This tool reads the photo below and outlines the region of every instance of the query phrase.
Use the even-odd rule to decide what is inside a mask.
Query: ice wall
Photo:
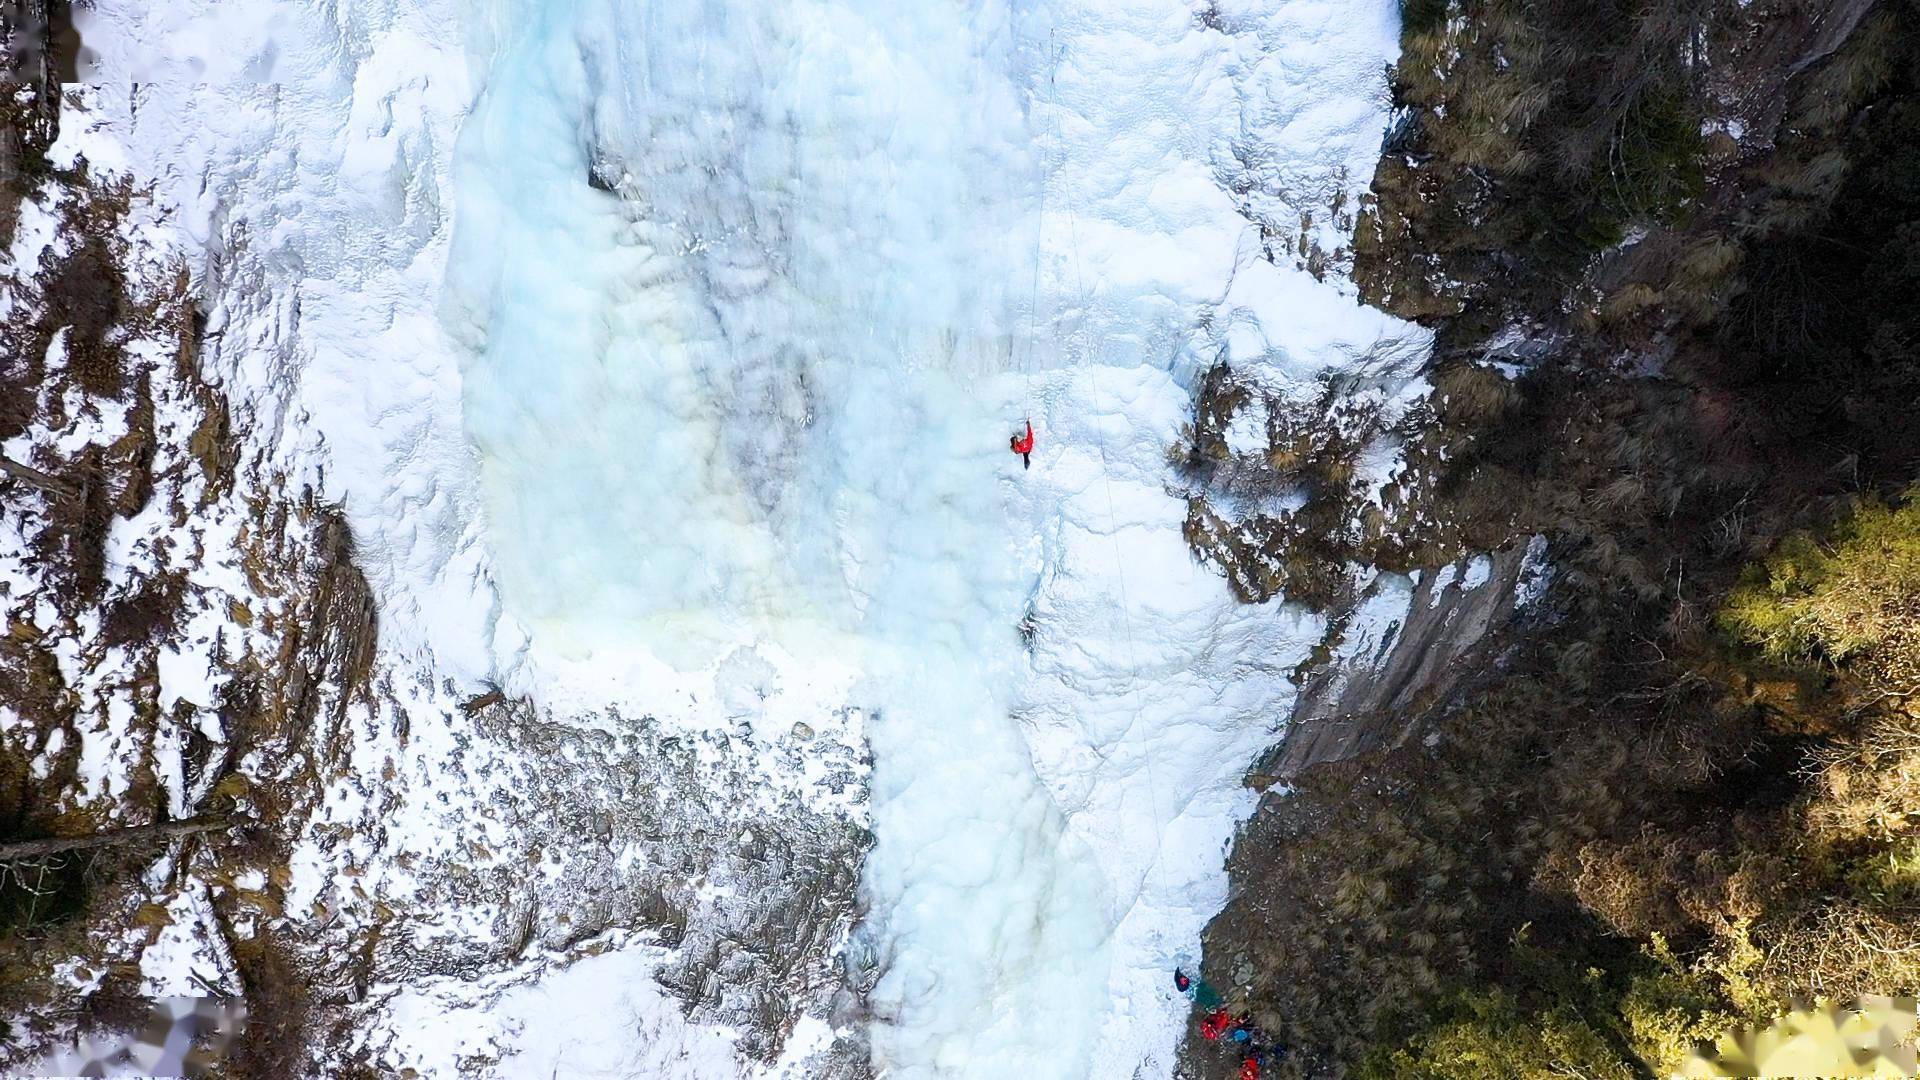
[[[1012,18],[996,5],[628,5],[584,1],[528,5],[499,24],[500,51],[457,155],[461,216],[450,269],[450,323],[475,352],[466,374],[466,422],[481,455],[495,561],[507,612],[526,627],[529,667],[544,676],[659,656],[693,682],[742,646],[806,658],[822,639],[859,672],[851,702],[870,709],[877,844],[868,870],[877,1062],[899,1076],[1086,1062],[1103,995],[1104,883],[1035,775],[1008,700],[1023,664],[1015,626],[1028,584],[1001,482],[1017,384],[1007,379],[1015,283],[1030,282],[1038,175],[1013,77]],[[1082,1017],[1078,1024],[1035,1024],[1043,1009]],[[819,721],[797,706],[761,722]]]
[[[965,384],[995,368],[1006,347],[1006,295],[1034,177],[1004,56],[1004,12],[934,3],[892,15],[832,4],[613,3],[608,0],[543,0],[507,6],[496,16],[500,50],[459,150],[460,219],[450,273],[449,323],[477,354],[467,373],[466,424],[482,456],[496,566],[510,612],[556,662],[634,643],[697,666],[715,645],[794,620],[849,627],[868,583],[849,562],[842,533],[877,520],[873,499],[893,500],[942,458],[896,457],[896,427],[931,435],[955,417],[983,436],[997,413]]]
[[[876,971],[870,1032],[876,1063],[894,1077],[1167,1075],[1182,1008],[1165,975],[1224,896],[1221,850],[1249,800],[1237,780],[1291,700],[1285,673],[1321,635],[1319,620],[1278,607],[1245,609],[1188,557],[1166,468],[1196,371],[1223,355],[1314,395],[1317,377],[1418,333],[1355,306],[1350,291],[1264,257],[1254,218],[1322,213],[1315,240],[1340,243],[1326,206],[1363,188],[1385,119],[1380,82],[1396,36],[1391,2],[1064,0],[1050,4],[656,3],[528,0],[487,9],[488,81],[456,155],[459,210],[445,318],[467,349],[465,423],[478,450],[503,611],[501,664],[547,695],[590,681],[602,693],[676,698],[692,721],[742,694],[737,657],[753,650],[754,725],[777,731],[823,699],[788,690],[828,668],[869,719],[876,837],[864,884],[871,912],[850,961]],[[1029,415],[1042,435],[1032,472],[1005,451],[1007,432]]]

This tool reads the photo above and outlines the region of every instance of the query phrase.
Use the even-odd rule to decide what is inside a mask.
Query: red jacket
[[[1244,1060],[1239,1075],[1239,1080],[1259,1080],[1260,1070],[1258,1062],[1256,1058],[1249,1057]]]
[[[1208,1040],[1217,1040],[1232,1027],[1232,1018],[1225,1008],[1220,1008],[1204,1017],[1200,1026],[1200,1031],[1203,1037]]]
[[[1012,443],[1013,452],[1023,454],[1031,453],[1034,445],[1034,436],[1030,421],[1026,423],[1025,436],[1015,438]]]

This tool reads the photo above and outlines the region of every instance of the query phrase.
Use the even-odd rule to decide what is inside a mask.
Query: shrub
[[[1792,535],[1729,598],[1722,621],[1738,637],[1761,648],[1771,659],[1784,662],[1820,657],[1837,664],[1895,643],[1914,645],[1920,613],[1920,502],[1911,501],[1897,510],[1870,499],[1822,539],[1804,531]]]

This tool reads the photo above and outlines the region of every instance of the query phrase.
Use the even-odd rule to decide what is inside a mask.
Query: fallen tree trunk
[[[77,493],[70,485],[44,472],[0,455],[0,473],[24,482],[63,499],[74,499]]]
[[[223,830],[248,823],[247,819],[226,817],[207,818],[197,817],[170,822],[117,829],[75,837],[58,837],[0,843],[0,862],[54,855],[75,851],[133,844],[158,839],[170,839],[187,835]]]

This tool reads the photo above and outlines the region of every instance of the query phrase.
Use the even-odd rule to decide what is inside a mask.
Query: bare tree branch
[[[0,844],[0,862],[41,857],[74,851],[133,844],[154,840],[222,830],[250,823],[247,818],[232,817],[197,817],[172,822],[117,829],[82,836],[39,839]]]

